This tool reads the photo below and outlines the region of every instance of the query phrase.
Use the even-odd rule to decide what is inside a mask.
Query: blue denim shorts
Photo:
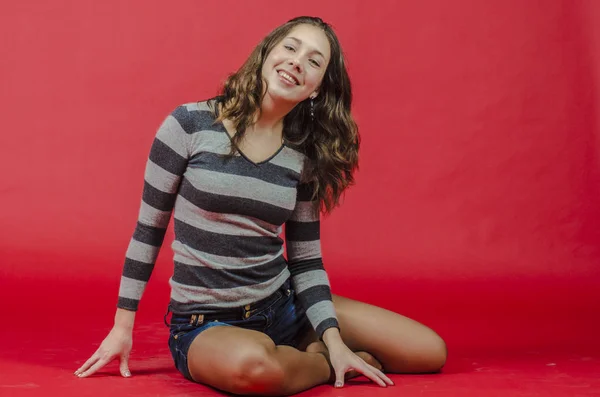
[[[170,333],[168,344],[176,367],[187,379],[192,380],[188,367],[188,351],[194,339],[204,330],[217,326],[234,326],[263,332],[271,338],[276,345],[286,345],[298,348],[308,335],[312,327],[288,279],[277,291],[270,296],[260,301],[243,307],[188,315],[173,313],[170,325]]]

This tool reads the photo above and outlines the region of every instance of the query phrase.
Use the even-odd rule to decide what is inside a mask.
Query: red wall
[[[355,93],[355,113],[363,138],[361,167],[356,186],[348,192],[344,206],[323,222],[323,251],[335,291],[391,308],[430,324],[451,342],[464,348],[586,343],[598,343],[594,335],[600,304],[599,233],[600,67],[600,4],[594,1],[383,1],[305,2],[291,6],[274,1],[242,3],[233,0],[214,2],[180,1],[169,6],[163,1],[121,1],[4,2],[1,15],[0,106],[2,110],[0,212],[0,297],[14,311],[44,302],[47,308],[99,309],[108,318],[114,307],[124,253],[136,221],[147,153],[159,122],[175,105],[212,96],[225,76],[240,65],[256,43],[272,28],[298,14],[320,15],[335,26],[346,52]],[[150,313],[162,312],[168,292],[166,283],[171,271],[169,240],[165,245],[142,308]]]

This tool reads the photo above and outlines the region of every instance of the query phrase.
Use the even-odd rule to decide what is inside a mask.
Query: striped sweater
[[[329,327],[339,327],[333,305],[328,277],[324,269],[321,255],[318,201],[311,201],[311,185],[300,180],[307,158],[301,152],[284,143],[274,155],[259,163],[255,163],[238,150],[233,158],[227,159],[221,156],[230,152],[231,138],[222,123],[216,121],[206,102],[182,104],[166,117],[156,133],[145,169],[143,193],[137,224],[127,250],[119,292],[118,307],[135,311],[152,272],[172,213],[174,221],[174,272],[169,281],[171,288],[170,308],[174,313],[189,314],[200,311],[243,306],[266,297],[275,292],[289,277],[313,327],[319,336]],[[284,240],[286,245],[287,261],[284,255]],[[284,224],[285,238],[280,237]]]

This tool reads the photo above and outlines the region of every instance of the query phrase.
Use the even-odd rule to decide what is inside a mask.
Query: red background
[[[323,255],[336,293],[384,306],[428,324],[447,340],[451,353],[475,350],[523,351],[540,347],[597,349],[600,313],[600,2],[594,1],[365,1],[283,3],[279,2],[195,1],[37,1],[1,2],[0,31],[2,49],[0,83],[1,135],[0,294],[5,332],[16,316],[41,319],[47,332],[60,329],[66,318],[82,319],[100,330],[88,338],[73,329],[88,347],[99,342],[111,325],[124,255],[138,215],[146,156],[158,124],[177,104],[209,98],[269,30],[297,14],[318,15],[334,25],[345,50],[355,93],[354,113],[362,133],[361,170],[342,207],[323,222]],[[169,234],[141,306],[137,323],[160,322],[168,297],[168,278],[172,270]]]

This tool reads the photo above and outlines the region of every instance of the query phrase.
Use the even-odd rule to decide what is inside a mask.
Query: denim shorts
[[[188,315],[172,314],[168,344],[176,367],[187,379],[192,380],[188,367],[188,351],[194,339],[204,330],[217,326],[234,326],[262,332],[269,336],[276,345],[286,345],[298,348],[308,335],[312,327],[288,279],[275,293],[260,301],[243,307]]]

